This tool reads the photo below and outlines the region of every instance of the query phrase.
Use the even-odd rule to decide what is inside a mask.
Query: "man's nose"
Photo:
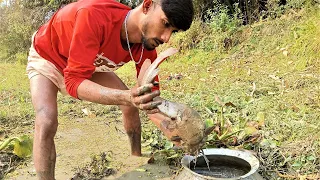
[[[171,36],[172,32],[172,31],[168,29],[164,31],[161,37],[161,40],[165,43],[167,43],[169,40]]]

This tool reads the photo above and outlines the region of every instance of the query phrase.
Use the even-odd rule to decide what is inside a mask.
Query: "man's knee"
[[[37,109],[36,110],[36,119],[35,124],[36,132],[37,130],[40,134],[40,138],[52,138],[54,137],[57,130],[58,125],[57,114],[57,110],[53,109],[50,109],[46,107],[42,107]]]

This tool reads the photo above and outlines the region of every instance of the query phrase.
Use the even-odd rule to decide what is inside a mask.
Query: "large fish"
[[[181,145],[184,150],[192,154],[197,152],[205,143],[207,135],[204,122],[198,112],[186,105],[162,99],[162,104],[158,106],[158,110],[166,116],[171,118],[173,122],[170,122],[172,129],[172,124],[177,133],[177,136],[181,138]],[[148,83],[152,83],[159,72],[158,66],[168,57],[178,52],[178,49],[170,48],[159,54],[152,64],[150,64],[150,60],[146,60],[146,62],[142,65],[139,77],[138,76],[138,81],[139,87]]]

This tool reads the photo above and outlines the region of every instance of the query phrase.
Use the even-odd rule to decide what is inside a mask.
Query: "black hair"
[[[168,19],[169,23],[180,30],[184,30],[185,31],[190,28],[192,21],[193,21],[194,11],[192,0],[160,0],[160,3],[163,11]]]

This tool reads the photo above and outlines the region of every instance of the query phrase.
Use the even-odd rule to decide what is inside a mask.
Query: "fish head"
[[[202,148],[205,144],[207,137],[205,133],[206,132],[205,125],[205,124],[201,117],[199,113],[193,109],[187,106],[185,106],[185,108],[177,119],[177,122],[178,136],[181,137],[181,145],[183,150],[189,153],[193,153]]]

